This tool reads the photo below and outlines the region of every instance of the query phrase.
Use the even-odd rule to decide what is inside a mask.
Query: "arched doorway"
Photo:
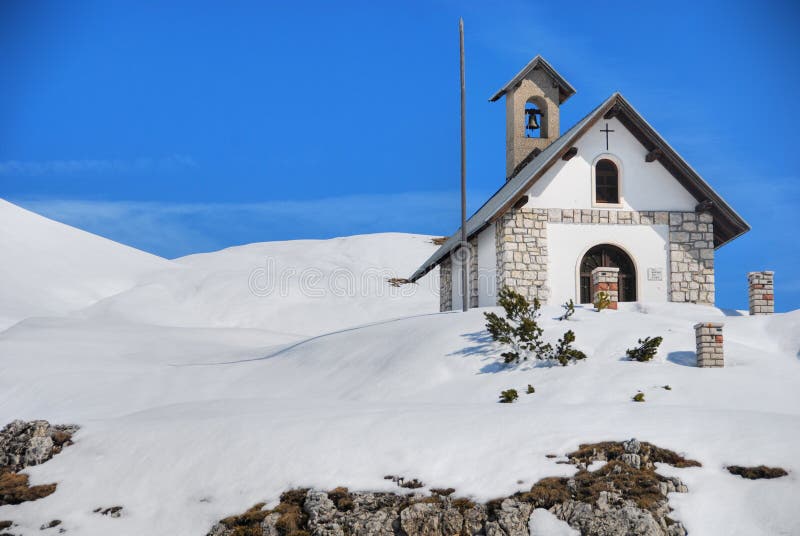
[[[635,266],[631,258],[621,248],[608,244],[599,244],[588,250],[581,261],[580,268],[580,303],[592,303],[591,288],[591,273],[594,268],[601,267],[619,267],[619,301],[624,302],[636,301],[636,273]]]

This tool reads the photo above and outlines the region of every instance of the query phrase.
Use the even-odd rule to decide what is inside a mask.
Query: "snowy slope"
[[[0,199],[0,301],[0,330],[24,318],[45,315],[59,315],[90,305],[98,300],[131,288],[143,275],[174,268],[169,261],[48,219]]]
[[[190,327],[237,327],[265,329],[288,336],[305,337],[368,322],[431,311],[438,308],[438,281],[432,274],[415,285],[393,287],[386,282],[391,278],[405,277],[436,249],[429,236],[386,233],[321,240],[304,240],[252,244],[175,259],[186,270],[161,272],[141,281],[136,287],[103,301],[86,311],[86,315],[162,325]]]
[[[558,307],[547,307],[542,318],[547,336],[554,339],[571,328],[589,359],[570,367],[499,367],[496,348],[487,340],[481,311],[436,314],[438,300],[429,283],[393,295],[373,281],[406,274],[433,250],[426,236],[387,234],[318,241],[257,244],[179,259],[154,272],[135,274],[132,286],[65,317],[29,318],[0,332],[0,424],[19,418],[81,424],[75,444],[45,464],[28,469],[34,484],[58,481],[55,494],[34,502],[0,508],[0,518],[18,521],[15,533],[40,535],[39,525],[58,518],[70,534],[202,536],[215,521],[260,501],[274,502],[285,488],[299,486],[392,489],[383,474],[400,474],[484,500],[526,488],[541,477],[569,474],[575,469],[544,456],[568,452],[582,442],[639,438],[686,454],[704,463],[702,468],[661,468],[662,473],[679,475],[691,491],[671,497],[675,516],[695,535],[787,535],[800,533],[795,505],[800,494],[800,388],[800,312],[753,318],[708,307],[680,304],[625,304],[620,311],[595,312],[581,308],[570,322],[557,322]],[[712,319],[725,321],[725,369],[698,369],[693,366],[693,322]],[[270,258],[278,274],[289,270],[320,276],[316,283],[288,276],[285,292],[263,296],[252,290],[251,275]],[[725,472],[726,464],[763,464],[786,467],[790,476],[770,481],[748,481]],[[625,349],[645,335],[665,336],[656,361],[636,364],[622,359]],[[356,280],[352,293],[310,292],[337,273],[373,273],[377,267],[380,275]],[[529,382],[537,391],[512,405],[495,403],[500,390],[512,387],[522,391]],[[21,285],[35,286],[25,275],[36,256],[31,254],[5,267]],[[119,520],[91,513],[95,507],[124,506]],[[535,522],[563,532],[564,527],[545,517]],[[81,257],[110,261],[87,246]],[[629,401],[639,389],[647,396],[644,404]],[[85,283],[73,265],[77,289]]]
[[[19,520],[34,534],[42,522],[56,517],[77,534],[204,534],[213,521],[262,500],[274,501],[287,486],[345,486],[355,489],[389,489],[383,474],[401,474],[422,479],[429,486],[453,486],[461,493],[485,500],[521,489],[544,476],[567,474],[574,469],[544,457],[548,453],[564,454],[582,442],[637,437],[682,452],[704,463],[702,468],[662,470],[682,477],[691,492],[673,497],[674,514],[695,534],[797,534],[800,524],[792,507],[800,493],[795,445],[800,441],[800,368],[796,354],[783,350],[800,328],[800,312],[766,318],[726,317],[726,369],[699,369],[689,366],[695,320],[722,317],[719,311],[699,306],[666,305],[602,314],[580,309],[570,325],[590,359],[571,367],[522,367],[510,371],[496,366],[495,353],[483,336],[481,311],[416,316],[333,333],[296,344],[274,345],[272,335],[258,330],[161,327],[77,319],[42,319],[15,326],[0,336],[0,355],[6,372],[0,380],[0,420],[37,417],[83,424],[75,445],[46,464],[29,470],[35,482],[60,481],[59,490],[50,498],[14,507],[0,507],[0,517]],[[666,336],[657,361],[643,364],[621,360],[625,348],[647,334]],[[791,474],[779,480],[750,482],[724,472],[724,464],[784,466]],[[537,392],[510,406],[495,403],[501,388],[523,389],[530,382]],[[123,504],[127,515],[113,521],[90,514],[92,508]],[[547,318],[546,331],[555,337],[567,326]],[[644,405],[629,401],[638,389],[647,395]],[[544,317],[555,317],[557,310],[550,307]]]

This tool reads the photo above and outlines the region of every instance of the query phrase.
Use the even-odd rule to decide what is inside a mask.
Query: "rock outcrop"
[[[73,426],[50,425],[47,421],[40,420],[28,422],[17,420],[5,426],[0,432],[0,505],[15,504],[39,499],[53,493],[56,488],[56,483],[34,486],[30,486],[28,475],[18,473],[21,469],[46,462],[66,446],[72,444],[71,436],[79,427]]]
[[[276,509],[266,510],[261,503],[243,514],[226,518],[212,528],[208,536],[498,536],[529,536],[529,519],[534,509],[544,507],[584,535],[615,536],[622,534],[642,536],[683,536],[687,533],[680,523],[669,518],[668,493],[688,491],[679,479],[663,477],[655,472],[653,463],[662,462],[681,467],[700,465],[671,451],[634,440],[620,443],[612,442],[581,446],[579,450],[567,455],[569,462],[579,467],[578,473],[571,478],[546,478],[536,483],[529,491],[479,505],[467,499],[443,494],[428,496],[418,493],[403,495],[394,493],[350,492],[345,487],[329,491],[311,490],[294,490],[284,493]],[[586,466],[596,461],[607,462],[599,469],[590,472]]]
[[[0,469],[16,472],[29,466],[38,465],[45,462],[61,451],[63,447],[71,444],[71,438],[79,426],[71,425],[52,425],[44,420],[27,421],[15,420],[0,430]]]

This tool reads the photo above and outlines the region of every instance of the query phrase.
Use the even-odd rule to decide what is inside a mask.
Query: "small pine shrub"
[[[650,361],[656,354],[659,347],[663,339],[660,335],[656,337],[646,337],[637,341],[639,346],[625,351],[629,359],[644,362]]]
[[[635,402],[644,402],[645,400],[645,398],[644,393],[640,392],[639,392],[631,398]]]
[[[561,365],[565,366],[572,361],[585,359],[587,356],[581,351],[571,347],[571,345],[575,340],[575,335],[572,330],[568,330],[561,339],[559,339],[554,355]]]
[[[597,311],[601,311],[608,308],[611,304],[610,297],[607,292],[599,292],[597,295],[596,300],[594,304]]]
[[[562,305],[562,308],[566,310],[563,315],[558,319],[562,321],[567,320],[575,313],[574,304],[573,300],[571,299]]]
[[[531,385],[529,384],[527,385],[526,394],[531,394],[535,393],[535,388]]]
[[[664,385],[663,388],[664,389],[670,391],[668,390],[672,390],[671,386],[669,385]]]
[[[586,358],[585,354],[571,347],[576,335],[571,330],[566,332],[555,348],[542,340],[543,330],[537,323],[541,306],[539,300],[534,298],[532,305],[524,296],[505,286],[498,295],[498,304],[505,310],[505,318],[493,313],[483,313],[487,321],[486,328],[494,341],[503,343],[508,349],[500,354],[506,364],[527,360],[531,356],[540,360],[558,360],[563,366],[572,361]]]
[[[518,399],[518,392],[514,389],[509,389],[501,392],[499,399],[499,403],[512,403]]]

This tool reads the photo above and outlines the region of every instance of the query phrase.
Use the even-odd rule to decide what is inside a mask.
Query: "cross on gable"
[[[614,130],[613,129],[609,129],[608,124],[607,122],[605,125],[605,129],[601,129],[601,132],[604,132],[606,137],[606,150],[610,149],[609,148],[609,133],[614,132]]]

